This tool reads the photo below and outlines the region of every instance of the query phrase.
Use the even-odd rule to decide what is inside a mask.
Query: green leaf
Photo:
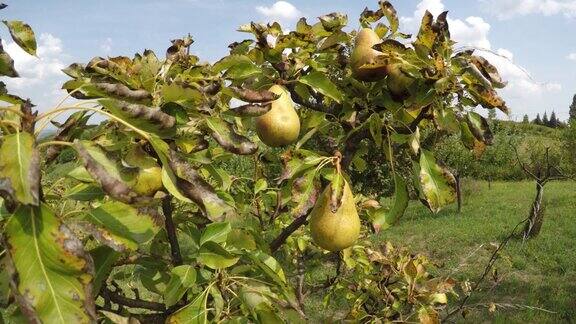
[[[395,189],[394,202],[392,208],[388,211],[381,208],[375,212],[374,218],[372,224],[376,232],[387,229],[398,222],[398,221],[403,215],[408,205],[409,199],[409,195],[407,187],[405,181],[400,175],[396,174],[394,175]]]
[[[93,184],[81,183],[67,190],[64,195],[65,198],[80,201],[91,201],[100,199],[104,197],[104,193],[100,187]]]
[[[420,155],[419,172],[418,174],[423,201],[433,213],[439,212],[441,208],[455,201],[456,197],[456,182],[454,176],[445,168],[437,164],[436,160],[430,151],[422,150]]]
[[[230,267],[238,262],[239,258],[232,255],[218,244],[214,242],[205,242],[201,247],[199,253],[198,259],[201,263],[210,268],[215,269],[220,269]]]
[[[94,262],[94,266],[95,274],[93,282],[93,295],[95,299],[99,293],[100,289],[110,274],[115,262],[119,259],[120,253],[116,252],[111,248],[107,246],[100,246],[93,249],[89,252]]]
[[[143,207],[138,208],[119,202],[111,201],[103,204],[99,207],[88,212],[84,219],[93,226],[84,224],[86,228],[95,238],[119,252],[130,250],[136,250],[138,246],[149,242],[160,229],[163,225],[161,217],[155,209]]]
[[[196,281],[196,271],[193,266],[187,265],[183,265],[175,267],[171,271],[171,277],[169,282],[164,293],[164,301],[167,307],[170,307],[174,305],[179,301],[189,288],[193,286]]]
[[[335,84],[331,80],[326,77],[324,73],[317,71],[313,71],[308,74],[298,79],[298,81],[304,84],[309,86],[324,95],[330,98],[339,103],[343,100],[342,94]]]
[[[207,324],[208,322],[207,317],[208,313],[207,306],[208,291],[207,289],[194,298],[194,300],[189,304],[180,309],[168,317],[165,324]]]
[[[9,247],[8,254],[16,272],[12,274],[13,285],[18,288],[13,292],[19,295],[16,299],[30,322],[59,323],[63,324],[78,323],[90,323],[96,321],[94,302],[90,294],[93,276],[92,262],[83,249],[82,243],[73,234],[54,214],[45,204],[38,207],[24,206],[19,207],[6,225],[5,231],[6,241]]]
[[[10,198],[21,203],[38,206],[39,202],[40,170],[40,166],[39,153],[35,145],[35,139],[33,135],[25,132],[3,136],[3,141],[0,147],[0,195]]]
[[[228,233],[231,231],[231,226],[229,222],[220,222],[216,223],[212,223],[207,225],[201,237],[200,242],[200,246],[207,242],[221,243],[226,241]]]
[[[267,189],[268,187],[266,180],[263,178],[257,180],[254,186],[254,194],[257,194],[262,191]]]
[[[36,55],[36,50],[37,46],[36,42],[35,35],[31,27],[27,24],[21,21],[8,21],[4,20],[3,23],[7,26],[9,30],[13,40],[26,52],[31,55]]]

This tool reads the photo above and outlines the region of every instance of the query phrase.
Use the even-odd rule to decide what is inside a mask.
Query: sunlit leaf
[[[199,262],[210,268],[215,269],[220,269],[230,267],[238,262],[239,258],[234,256],[227,251],[218,244],[210,241],[203,244],[200,249],[198,257]]]
[[[409,199],[408,189],[404,180],[400,175],[396,174],[395,173],[394,178],[395,187],[394,202],[390,210],[385,210],[381,208],[375,211],[373,221],[372,219],[372,224],[376,232],[387,229],[398,222],[398,221],[403,215],[408,205]]]
[[[31,133],[24,132],[2,136],[2,142],[0,148],[0,195],[24,204],[39,205],[40,167],[40,156],[35,144],[35,138]]]
[[[27,24],[21,21],[8,21],[4,20],[3,23],[7,26],[9,30],[13,40],[25,51],[31,55],[36,55],[36,50],[37,46],[36,42],[35,35],[31,27]]]
[[[183,265],[175,267],[171,271],[171,277],[169,282],[164,293],[164,301],[166,306],[170,307],[174,305],[181,299],[188,289],[192,287],[196,280],[196,271],[193,266],[187,265]]]
[[[456,197],[456,182],[454,176],[445,168],[437,164],[436,160],[430,151],[422,150],[421,153],[418,174],[420,190],[423,201],[429,208],[432,212],[437,213],[443,207],[455,201]]]
[[[47,206],[42,205],[38,207],[24,206],[19,207],[6,225],[5,231],[6,241],[9,247],[8,252],[15,271],[13,275],[16,299],[29,321],[34,322],[38,321],[63,324],[76,323],[90,323],[96,320],[94,301],[91,294],[94,271],[91,259],[83,249],[82,243],[74,235],[54,214]]]
[[[330,98],[337,102],[342,102],[343,98],[342,94],[333,82],[328,79],[324,73],[317,71],[313,71],[308,74],[298,79],[298,81],[309,86],[317,91]]]

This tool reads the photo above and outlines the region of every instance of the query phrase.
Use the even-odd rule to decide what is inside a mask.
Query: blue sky
[[[6,49],[14,58],[23,78],[9,81],[8,85],[15,93],[29,97],[43,110],[54,104],[63,93],[58,88],[66,78],[58,70],[74,62],[85,62],[94,56],[132,55],[146,48],[154,50],[161,56],[169,45],[169,40],[191,33],[196,41],[191,50],[205,60],[213,61],[227,53],[227,45],[247,36],[235,31],[239,25],[252,21],[262,22],[279,20],[285,28],[291,28],[301,15],[313,20],[320,15],[335,11],[348,14],[351,27],[356,28],[358,15],[366,6],[377,9],[377,1],[314,0],[265,1],[199,0],[111,0],[88,1],[58,0],[45,1],[31,0],[7,1],[9,7],[1,11],[2,19],[20,19],[29,23],[35,30],[39,43],[38,58],[31,57],[18,50],[6,34],[2,34]],[[512,110],[512,119],[520,119],[526,113],[533,117],[539,112],[555,110],[561,119],[567,118],[568,107],[576,90],[576,38],[572,36],[576,30],[576,0],[397,0],[392,2],[398,10],[404,30],[415,32],[425,8],[436,14],[449,9],[450,26],[454,39],[462,46],[472,46],[491,50],[482,54],[498,66],[504,78],[509,81],[509,88],[501,92]]]

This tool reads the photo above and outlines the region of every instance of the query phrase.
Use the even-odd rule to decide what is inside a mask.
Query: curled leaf
[[[193,168],[191,164],[182,158],[174,151],[170,150],[169,155],[169,166],[175,173],[177,177],[176,182],[178,187],[183,194],[198,205],[211,221],[221,221],[225,218],[227,214],[233,214],[233,208],[217,195],[213,187],[207,181],[202,178],[198,172]]]
[[[174,127],[176,121],[174,117],[163,112],[158,108],[154,108],[139,104],[134,104],[118,100],[110,99],[103,99],[98,101],[105,107],[113,112],[120,112],[129,118],[136,119],[141,122],[146,121],[161,129],[168,129]]]
[[[249,89],[245,89],[236,87],[230,87],[234,95],[239,99],[246,102],[255,103],[262,103],[274,101],[281,96],[271,91],[266,90],[258,91]]]
[[[257,117],[266,114],[271,108],[272,107],[270,103],[262,105],[256,104],[249,104],[240,106],[229,110],[229,112],[235,116],[248,117]]]
[[[207,125],[212,131],[211,136],[215,139],[218,144],[228,151],[240,155],[250,155],[255,153],[258,149],[257,145],[252,142],[247,138],[241,135],[237,134],[232,125],[226,121],[222,119],[214,117],[209,117],[205,119]]]
[[[88,173],[99,183],[105,193],[117,200],[128,204],[141,203],[150,201],[150,198],[141,196],[132,189],[123,181],[111,173],[102,163],[107,163],[107,159],[103,151],[89,142],[75,140],[74,145],[79,157]]]

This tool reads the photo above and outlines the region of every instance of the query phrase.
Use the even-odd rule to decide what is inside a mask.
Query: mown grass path
[[[488,276],[486,282],[480,286],[481,290],[474,294],[467,304],[474,306],[466,320],[458,316],[452,318],[464,322],[531,323],[551,323],[574,322],[576,318],[576,182],[555,182],[547,185],[545,189],[546,214],[541,234],[536,239],[523,243],[520,239],[512,240],[502,253],[495,265],[496,273]],[[501,242],[518,222],[527,217],[536,186],[531,182],[495,182],[489,188],[487,182],[468,181],[464,185],[464,206],[461,214],[457,214],[455,205],[435,215],[431,214],[419,204],[412,202],[400,224],[373,238],[378,241],[389,240],[398,246],[404,246],[415,253],[424,253],[439,264],[435,274],[444,276],[449,275],[458,280],[475,280],[481,275],[494,248],[491,244]],[[491,302],[496,304],[496,312],[490,313],[487,307]],[[555,312],[554,314],[530,308],[537,307]]]

